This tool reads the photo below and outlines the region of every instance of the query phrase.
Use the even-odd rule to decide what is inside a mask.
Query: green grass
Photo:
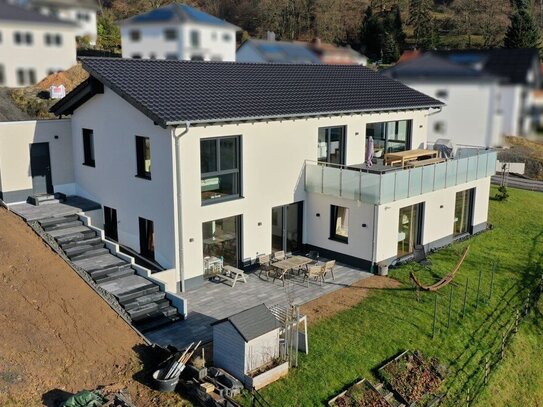
[[[261,393],[272,406],[306,406],[321,405],[362,376],[376,382],[376,368],[405,349],[416,349],[437,357],[450,368],[445,388],[449,391],[444,405],[456,406],[461,404],[467,387],[472,388],[472,399],[475,392],[475,383],[481,376],[481,371],[487,352],[498,349],[501,342],[501,334],[523,302],[528,290],[540,276],[543,252],[543,194],[511,189],[511,196],[508,202],[490,201],[489,222],[495,226],[493,230],[435,253],[431,257],[433,274],[414,265],[405,265],[390,274],[404,284],[398,289],[378,290],[356,306],[310,327],[309,332],[310,355],[301,355],[300,365],[285,378],[265,388]],[[417,302],[409,280],[409,271],[416,270],[421,281],[434,282],[451,270],[466,244],[471,244],[470,253],[453,282],[453,315],[450,329],[446,328],[449,287],[438,293],[438,333],[432,340],[432,324],[435,293],[421,293],[421,301]],[[464,284],[469,277],[469,283],[467,312],[464,318],[460,318]],[[498,262],[492,299],[488,301],[492,264]],[[479,270],[483,270],[479,306],[474,307]],[[499,378],[499,370],[492,377]],[[491,196],[497,191],[493,188]]]

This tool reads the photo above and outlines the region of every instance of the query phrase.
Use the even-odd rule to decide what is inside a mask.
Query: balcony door
[[[394,152],[405,151],[411,149],[411,142],[412,120],[402,120],[400,121],[369,123],[366,126],[366,138],[372,137],[374,141],[375,156],[379,157],[384,154]]]
[[[422,240],[422,228],[424,205],[425,204],[422,203],[418,204],[405,207],[400,209],[399,214],[398,239],[397,248],[397,256],[400,258],[408,255],[414,252],[415,245],[421,244]]]
[[[291,204],[272,208],[272,252],[280,251],[293,252],[297,252],[302,250],[302,238],[303,216],[303,201]]]
[[[334,127],[326,127],[318,129],[318,161],[335,164],[345,164],[345,126],[336,126]]]

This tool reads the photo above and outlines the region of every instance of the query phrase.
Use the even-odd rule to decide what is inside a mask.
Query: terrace
[[[496,151],[479,148],[467,147],[459,147],[453,158],[442,161],[436,160],[426,160],[429,165],[399,166],[385,165],[381,161],[369,167],[365,164],[345,165],[339,165],[322,162],[306,161],[305,168],[305,191],[310,192],[366,202],[364,203],[379,205],[447,188],[472,181],[489,177],[495,174],[496,160]],[[427,149],[429,155],[436,151]]]

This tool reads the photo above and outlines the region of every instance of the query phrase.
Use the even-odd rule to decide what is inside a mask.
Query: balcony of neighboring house
[[[305,191],[359,201],[370,204],[380,205],[420,195],[489,177],[495,174],[496,164],[496,151],[479,147],[457,145],[454,152],[448,158],[444,156],[443,152],[432,148],[412,150],[386,154],[381,158],[373,161],[370,166],[366,163],[351,165],[341,165],[325,162],[305,161]]]

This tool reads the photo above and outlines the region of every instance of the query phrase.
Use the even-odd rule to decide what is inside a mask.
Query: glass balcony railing
[[[305,170],[305,188],[306,192],[312,192],[355,200],[359,200],[366,203],[379,205],[447,188],[494,175],[496,167],[496,151],[473,148],[462,148],[457,151],[455,158],[439,163],[414,168],[380,172],[372,169],[355,169],[351,167],[311,161],[306,161]]]

